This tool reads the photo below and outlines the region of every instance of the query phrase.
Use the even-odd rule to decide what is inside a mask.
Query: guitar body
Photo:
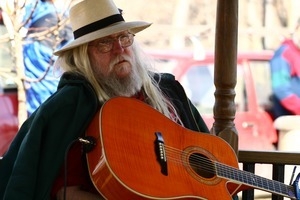
[[[208,199],[219,200],[232,199],[232,195],[237,193],[240,189],[241,185],[229,182],[221,177],[219,177],[214,173],[215,169],[214,164],[216,162],[224,163],[238,169],[238,162],[235,154],[233,150],[225,141],[218,137],[209,134],[196,132],[186,129],[172,121],[151,107],[140,101],[131,98],[119,97],[110,100],[105,103],[88,128],[86,135],[96,138],[96,146],[91,152],[87,153],[88,166],[91,179],[101,195],[108,199],[126,199],[130,200],[139,199]],[[166,154],[167,174],[162,173],[162,166],[158,160],[158,156],[155,149],[158,131],[163,139]],[[200,161],[198,165],[198,158]]]

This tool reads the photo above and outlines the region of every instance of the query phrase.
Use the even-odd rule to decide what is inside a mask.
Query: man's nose
[[[117,39],[116,39],[113,44],[112,52],[113,51],[115,53],[120,53],[124,52],[124,48],[122,47],[121,42]]]

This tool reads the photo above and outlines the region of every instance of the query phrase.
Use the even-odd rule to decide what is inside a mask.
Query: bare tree
[[[28,39],[41,41],[45,41],[50,40],[54,41],[53,52],[65,37],[59,33],[64,29],[68,23],[67,17],[67,13],[73,0],[63,1],[64,4],[56,8],[56,20],[51,27],[45,27],[38,31],[27,32],[27,34],[24,33],[24,27],[29,23],[34,12],[40,0],[1,0],[0,7],[2,11],[2,16],[4,24],[7,30],[6,34],[0,36],[0,43],[9,43],[13,60],[13,64],[11,71],[15,73],[14,79],[17,84],[18,88],[19,116],[19,124],[22,124],[27,117],[25,87],[25,82],[38,82],[44,79],[49,70],[53,63],[50,61],[48,66],[43,75],[34,79],[26,77],[24,72],[23,51],[23,46]],[[29,2],[33,5],[29,14],[25,19],[24,13],[25,7]],[[0,73],[8,73],[2,71]],[[57,6],[57,3],[52,5]]]

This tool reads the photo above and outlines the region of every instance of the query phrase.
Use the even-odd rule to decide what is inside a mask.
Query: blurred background
[[[129,4],[127,0],[115,0],[116,4],[123,9],[125,20],[142,20],[154,23],[148,30],[141,33],[138,37],[142,40],[145,45],[158,48],[173,48],[171,49],[191,48],[191,42],[189,37],[193,36],[197,36],[205,48],[209,50],[214,49],[214,42],[217,4],[217,0],[171,0],[167,1],[153,0],[149,1],[141,0],[131,0]],[[282,37],[287,36],[293,29],[299,17],[300,0],[239,0],[239,14],[238,19],[239,25],[238,46],[238,50],[250,50],[275,49],[279,44]]]

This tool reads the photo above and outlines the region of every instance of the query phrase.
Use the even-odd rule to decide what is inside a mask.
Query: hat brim
[[[99,38],[105,37],[115,33],[121,32],[127,30],[134,34],[139,32],[143,30],[151,25],[151,23],[140,21],[135,21],[133,22],[123,22],[115,24],[112,25],[94,32],[87,34],[76,39],[71,41],[60,49],[54,52],[54,55],[59,56],[63,52],[69,50],[86,43],[90,42]]]

